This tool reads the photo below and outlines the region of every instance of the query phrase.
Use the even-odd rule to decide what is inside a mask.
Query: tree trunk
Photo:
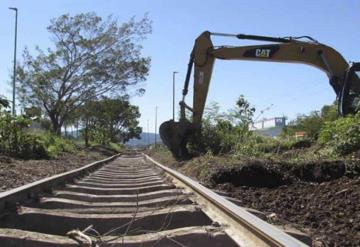
[[[61,136],[61,123],[59,122],[59,118],[54,114],[49,114],[50,119],[52,124],[52,132],[57,135],[60,136]]]
[[[86,119],[85,123],[84,138],[85,142],[85,146],[88,147],[89,147],[89,143],[88,128],[88,122]]]

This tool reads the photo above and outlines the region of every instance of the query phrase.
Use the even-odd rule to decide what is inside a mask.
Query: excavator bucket
[[[160,125],[160,136],[163,142],[168,148],[177,160],[183,160],[189,158],[189,153],[186,146],[189,137],[193,131],[193,127],[191,123],[187,121],[174,122],[173,119],[165,122]]]

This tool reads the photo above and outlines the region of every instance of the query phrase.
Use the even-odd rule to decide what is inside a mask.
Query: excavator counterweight
[[[338,51],[332,48],[323,44],[308,36],[279,38],[273,37],[253,35],[235,34],[213,33],[205,31],[196,39],[191,55],[183,90],[183,98],[180,103],[181,111],[181,116],[178,123],[172,120],[164,122],[160,127],[160,135],[164,143],[172,153],[175,158],[179,160],[188,158],[190,156],[186,146],[189,139],[196,133],[201,131],[201,123],[204,110],[215,59],[232,60],[262,61],[267,62],[299,63],[310,65],[326,73],[329,79],[330,84],[335,92],[338,103],[338,111],[340,115],[352,114],[358,111],[357,107],[360,101],[360,82],[359,75],[360,67],[359,63],[355,63],[350,66]],[[268,44],[248,46],[238,46],[234,47],[226,46],[214,46],[211,40],[212,35],[254,40],[268,42]],[[193,106],[191,107],[185,103],[185,97],[188,93],[188,89],[191,73],[194,66],[194,85]],[[185,117],[185,110],[189,110],[192,112],[191,121]]]

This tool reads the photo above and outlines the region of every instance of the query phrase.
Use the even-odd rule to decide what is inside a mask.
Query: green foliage
[[[69,140],[53,134],[49,132],[41,135],[37,135],[41,143],[46,150],[47,156],[50,158],[56,158],[60,153],[67,152],[72,152],[76,149],[74,144],[73,142]]]
[[[243,138],[241,128],[232,125],[229,121],[225,120],[219,120],[215,123],[217,124],[212,124],[208,121],[203,122],[201,136],[195,138],[199,138],[191,147],[191,152],[198,152],[205,153],[210,150],[213,154],[222,154],[231,152],[235,146],[238,141]]]
[[[230,154],[237,158],[242,157],[272,157],[276,154],[278,158],[285,157],[296,160],[311,160],[323,158],[333,159],[360,150],[360,114],[353,116],[349,116],[342,118],[338,118],[336,105],[325,106],[319,111],[312,112],[308,115],[299,116],[292,124],[284,129],[280,138],[276,139],[273,138],[260,136],[253,132],[249,131],[249,125],[252,121],[252,119],[255,109],[241,96],[237,102],[237,107],[227,114],[219,113],[219,104],[213,103],[205,110],[201,134],[195,137],[197,140],[190,143],[190,151],[209,155]],[[296,139],[294,136],[296,131],[306,131],[306,138]],[[300,150],[305,148],[305,151],[299,152],[287,152],[291,150]]]
[[[5,112],[6,113],[1,113],[0,122],[0,135],[1,141],[0,146],[1,152],[5,153],[14,154],[21,154],[26,152],[27,145],[21,145],[28,142],[28,136],[26,130],[31,122],[22,116],[18,117],[14,117],[10,114]]]
[[[281,151],[285,151],[290,150],[307,148],[311,146],[314,142],[312,139],[306,138],[297,139],[293,137],[285,139],[280,139],[279,142],[279,150]]]
[[[5,98],[4,98],[0,96],[0,110],[3,108],[8,108],[10,105],[10,101]]]
[[[292,126],[285,129],[283,133],[283,138],[277,139],[261,136],[249,130],[249,127],[253,120],[255,109],[243,96],[240,96],[236,103],[236,107],[228,113],[219,113],[219,104],[213,103],[205,109],[201,134],[195,137],[196,141],[192,141],[189,146],[190,151],[204,154],[209,152],[214,155],[231,153],[238,157],[256,157],[267,156],[275,154],[280,154],[285,151],[299,149],[309,148],[314,142],[319,134],[321,128],[325,121],[333,120],[337,118],[336,106],[324,106],[321,112],[313,112],[308,116],[302,116],[297,119]],[[306,131],[309,137],[298,140],[294,138],[295,131]]]
[[[40,139],[32,135],[28,132],[28,128],[31,122],[29,119],[23,116],[13,116],[9,113],[3,112],[0,116],[0,152],[8,155],[15,156],[22,158],[36,158],[47,157],[46,151],[42,144]]]
[[[321,117],[320,113],[316,111],[312,111],[309,115],[302,115],[297,117],[297,119],[292,122],[288,123],[290,124],[284,128],[283,132],[283,136],[295,136],[295,132],[304,131],[305,131],[307,137],[316,140],[323,124],[323,120]]]
[[[258,135],[252,132],[250,132],[250,133],[247,137],[242,143],[238,143],[236,147],[236,153],[235,153],[237,157],[248,156],[258,157],[267,153],[277,153],[282,150],[281,149],[281,142],[277,140],[270,137],[266,137]]]
[[[41,128],[42,129],[49,132],[50,131],[52,130],[51,123],[51,121],[49,119],[45,118],[41,118],[38,120]]]
[[[295,137],[295,132],[304,131],[307,137],[308,138],[314,141],[318,138],[320,131],[326,122],[336,120],[338,117],[337,112],[337,108],[336,103],[332,105],[326,105],[322,108],[320,112],[315,110],[308,115],[302,115],[298,116],[295,120],[289,123],[289,125],[284,128],[281,134],[281,137]]]
[[[129,88],[134,88],[136,94],[144,94],[144,89],[137,86],[147,78],[150,64],[150,58],[141,55],[142,48],[140,44],[151,31],[151,22],[146,15],[139,22],[132,18],[126,23],[120,24],[110,16],[105,20],[93,13],[85,13],[72,16],[66,13],[57,18],[53,19],[47,29],[50,33],[53,44],[50,48],[43,50],[37,47],[35,56],[26,48],[23,53],[23,63],[18,66],[17,72],[18,87],[17,91],[19,99],[25,107],[36,107],[44,111],[51,121],[53,132],[60,135],[62,127],[79,107],[90,100],[96,99],[103,95],[119,96],[128,94]]]
[[[236,102],[236,104],[235,108],[230,110],[226,117],[229,121],[236,125],[242,124],[243,125],[247,127],[253,122],[253,117],[256,110],[255,107],[251,106],[250,102],[249,102],[245,99],[244,95],[240,95],[240,96]]]
[[[81,122],[84,128],[82,132],[86,142],[88,143],[89,141],[102,144],[107,144],[110,142],[120,142],[124,143],[133,137],[138,138],[142,130],[138,125],[139,124],[138,119],[140,115],[138,106],[131,105],[127,97],[123,97],[115,99],[111,99],[104,96],[101,100],[88,102],[81,108],[80,113]]]
[[[110,142],[109,145],[110,148],[117,152],[119,152],[123,150],[124,149],[124,145],[122,144]]]
[[[24,159],[31,159],[54,158],[61,152],[69,152],[74,150],[74,145],[69,141],[50,133],[46,134],[40,133],[32,133],[29,128],[31,121],[28,117],[22,116],[14,116],[6,112],[2,112],[0,115],[0,153]]]
[[[351,153],[360,149],[360,114],[356,114],[358,115],[340,118],[332,122],[326,122],[320,133],[318,142],[322,145],[326,147],[331,148],[333,152],[341,155],[345,155]]]
[[[252,132],[249,131],[249,126],[252,121],[252,117],[256,109],[249,104],[242,94],[236,102],[236,108],[227,114],[223,113],[219,113],[219,107],[217,103],[211,103],[211,105],[205,109],[204,118],[202,124],[202,131],[200,135],[195,136],[194,140],[189,144],[190,151],[194,153],[206,153],[210,151],[213,154],[224,154],[236,151],[239,143],[244,143],[252,136]]]

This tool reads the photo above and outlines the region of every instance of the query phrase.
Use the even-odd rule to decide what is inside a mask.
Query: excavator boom
[[[326,74],[339,102],[339,114],[344,115],[355,112],[356,108],[357,98],[360,92],[360,81],[358,76],[351,70],[349,65],[339,52],[330,47],[320,43],[309,36],[280,38],[254,35],[213,33],[205,31],[195,40],[195,44],[190,56],[190,60],[183,91],[183,98],[180,103],[181,109],[181,116],[179,122],[170,121],[164,122],[160,129],[160,134],[162,139],[177,159],[182,159],[188,157],[188,153],[186,149],[186,145],[188,137],[201,130],[201,123],[213,69],[215,59],[232,60],[262,61],[269,62],[300,63],[310,65],[321,70]],[[234,37],[240,39],[248,39],[260,41],[273,42],[269,44],[248,46],[238,46],[234,47],[224,46],[214,47],[211,39],[211,35]],[[194,89],[193,106],[191,107],[185,103],[185,96],[187,95],[192,69],[194,66]],[[192,111],[192,117],[191,121],[185,118],[185,109]]]

